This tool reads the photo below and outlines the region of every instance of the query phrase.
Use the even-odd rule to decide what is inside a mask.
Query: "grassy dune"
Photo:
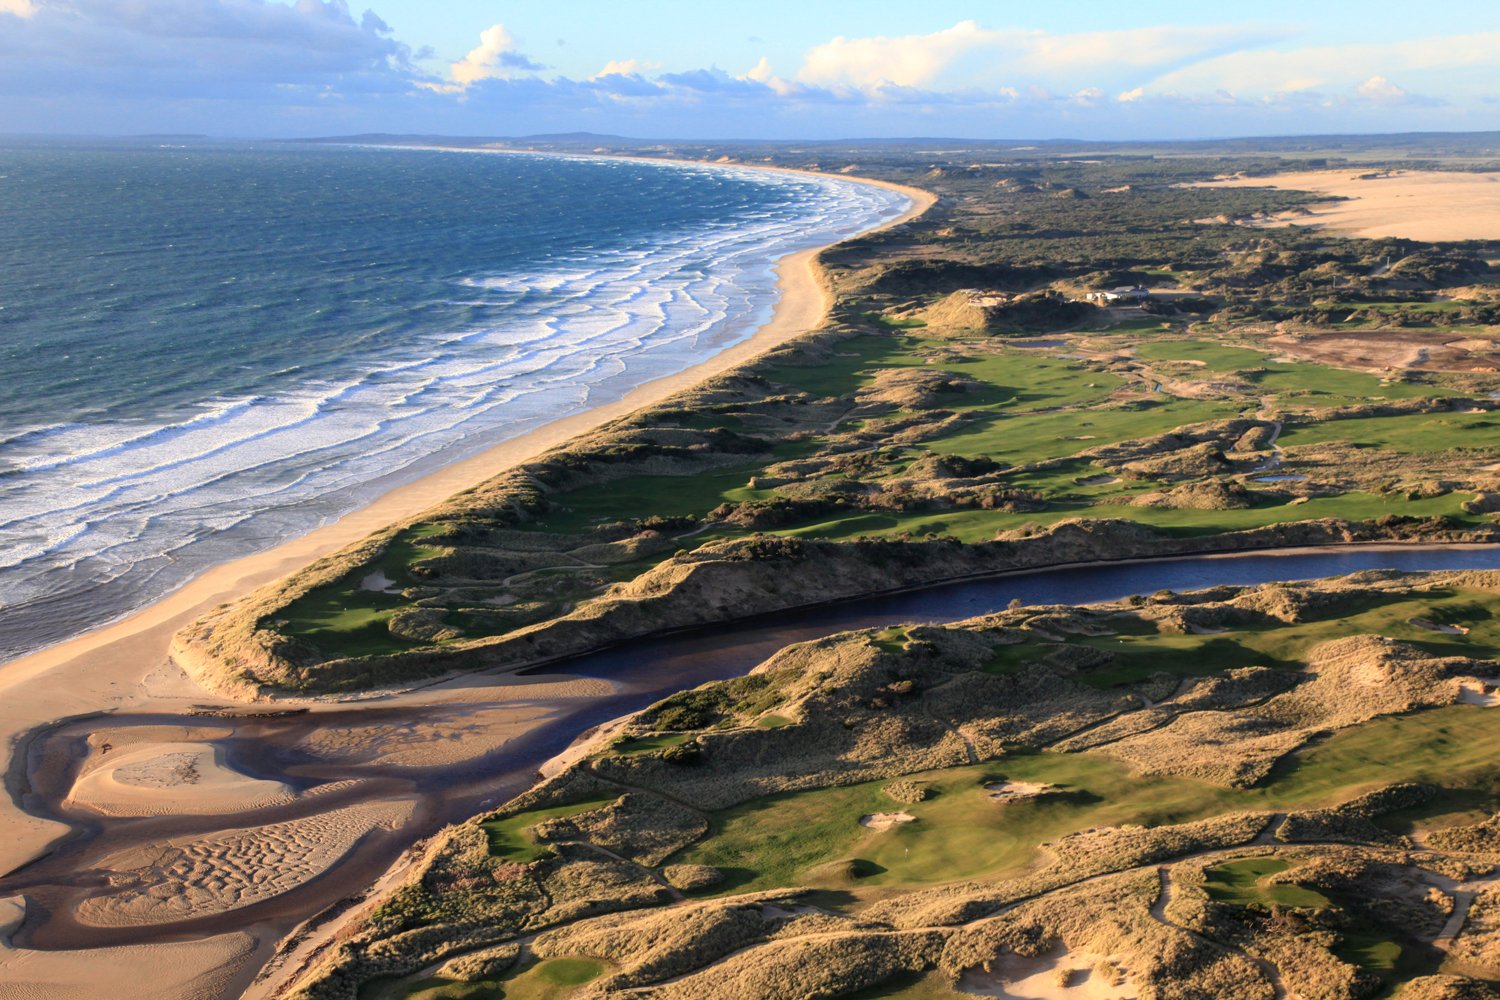
[[[1460,523],[1482,523],[1465,512],[1459,492],[1418,498],[1355,489],[1321,493],[1290,507],[1286,495],[1252,482],[1252,506],[1224,511],[1132,506],[1120,502],[1161,487],[1149,478],[1103,483],[1085,483],[1100,470],[1086,460],[1066,461],[1085,449],[1162,434],[1184,425],[1234,417],[1259,401],[1182,399],[1147,393],[1126,407],[1110,401],[1124,383],[1120,376],[1053,355],[1062,352],[993,348],[967,355],[964,341],[871,335],[842,342],[836,356],[808,366],[766,365],[763,373],[781,386],[822,396],[846,395],[869,385],[880,370],[917,366],[962,376],[982,386],[947,407],[962,418],[953,432],[883,450],[887,476],[898,477],[923,455],[988,458],[1012,468],[1001,480],[1040,497],[1040,510],[848,511],[765,529],[774,534],[835,540],[939,534],[974,542],[1026,524],[1044,525],[1080,515],[1131,519],[1184,535],[1203,535],[1320,517],[1372,518],[1387,514],[1449,517]],[[586,533],[603,523],[662,517],[702,521],[719,505],[773,500],[776,490],[746,485],[769,465],[815,452],[816,439],[780,443],[768,459],[679,475],[630,475],[554,493],[548,510],[521,526],[526,532],[561,537]],[[372,571],[383,574],[396,590],[424,582],[410,574],[411,565],[444,549],[439,525],[423,523],[402,532],[375,565],[363,566],[336,584],[317,589],[281,610],[284,631],[349,656],[395,652],[422,644],[390,633],[390,617],[406,601],[397,593],[381,593],[361,585]],[[1251,371],[1259,390],[1276,394],[1283,407],[1343,405],[1377,396],[1394,399],[1440,394],[1442,387],[1383,383],[1373,376],[1306,363],[1269,364],[1264,353],[1200,340],[1159,338],[1139,346],[1134,353],[1145,359],[1202,361],[1213,372]],[[1340,420],[1289,426],[1280,437],[1283,448],[1348,442],[1353,449],[1389,450],[1420,458],[1459,448],[1481,452],[1500,448],[1500,420],[1485,414],[1445,413]],[[711,524],[678,544],[678,548],[750,534],[733,525]],[[601,569],[605,580],[628,580],[661,561],[661,554]],[[697,427],[732,430],[740,418],[731,414],[700,414],[690,422]],[[961,354],[929,366],[922,360],[935,351]],[[566,600],[570,567],[556,570]],[[908,414],[899,410],[882,419],[893,420]]]

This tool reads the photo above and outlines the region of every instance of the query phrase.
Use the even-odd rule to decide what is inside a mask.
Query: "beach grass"
[[[1422,496],[1355,489],[1297,497],[1249,482],[1248,505],[1224,510],[1130,505],[1130,498],[1165,487],[1155,480],[1103,475],[1096,464],[1071,457],[1095,447],[1164,434],[1184,425],[1243,416],[1246,400],[1171,397],[1086,361],[1045,350],[1006,348],[1003,338],[941,338],[906,328],[842,339],[810,363],[776,360],[755,369],[777,389],[844,397],[872,384],[882,368],[918,368],[961,376],[968,389],[943,400],[955,419],[945,432],[879,449],[878,479],[896,479],[929,455],[992,460],[1010,468],[1001,475],[1006,488],[1030,492],[1037,500],[1017,507],[929,509],[810,508],[759,530],[784,536],[828,540],[945,536],[975,544],[1003,532],[1081,517],[1129,520],[1181,537],[1197,537],[1320,518],[1368,520],[1387,515],[1448,518],[1455,526],[1480,526],[1486,518],[1464,511],[1465,493]],[[858,426],[853,421],[824,432],[771,443],[770,454],[683,475],[635,473],[551,493],[547,512],[518,526],[524,531],[557,537],[560,552],[602,525],[668,519],[701,521],[719,505],[776,501],[776,488],[750,485],[769,465],[815,454],[834,432],[845,433]],[[408,572],[412,564],[437,552],[439,524],[420,523],[397,534],[380,558],[334,583],[313,590],[280,611],[280,629],[333,656],[394,654],[423,644],[390,631],[392,613],[410,604],[398,591],[422,583]],[[1133,345],[1135,356],[1152,363],[1194,362],[1183,377],[1234,373],[1290,403],[1315,406],[1446,392],[1307,362],[1273,361],[1265,352],[1205,339],[1158,333]],[[1308,423],[1288,422],[1280,438],[1291,464],[1298,446],[1349,442],[1354,457],[1364,450],[1429,456],[1462,448],[1482,453],[1500,447],[1500,416],[1443,412]],[[722,521],[700,530],[676,529],[678,540],[629,560],[593,566],[568,557],[525,574],[538,586],[525,622],[540,620],[598,594],[604,585],[632,580],[677,552],[714,540],[742,538],[752,530]],[[448,612],[443,622],[464,638],[490,634],[516,620],[481,610]],[[743,431],[741,415],[711,410],[674,416],[676,426]],[[864,419],[865,430],[914,415],[900,408],[882,417]],[[390,580],[389,592],[364,586],[371,571]]]

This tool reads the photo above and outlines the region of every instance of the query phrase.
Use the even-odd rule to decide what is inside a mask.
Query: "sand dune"
[[[1354,168],[1338,170],[1300,172],[1208,182],[1198,186],[1221,187],[1271,187],[1308,191],[1350,200],[1315,206],[1310,214],[1286,214],[1266,224],[1321,226],[1368,238],[1396,237],[1429,241],[1492,239],[1500,235],[1500,173],[1480,173],[1433,171],[1399,171],[1389,174],[1365,174]]]

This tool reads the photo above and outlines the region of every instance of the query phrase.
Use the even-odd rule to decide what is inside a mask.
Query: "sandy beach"
[[[239,772],[225,760],[210,718],[194,733],[166,727],[158,736],[116,746],[106,731],[109,713],[184,713],[227,704],[196,686],[167,657],[171,635],[207,610],[281,577],[396,520],[412,516],[456,493],[617,417],[646,406],[819,326],[831,303],[814,248],[788,256],[777,264],[779,297],[772,320],[752,337],[678,374],[643,384],[618,401],[563,418],[394,490],[339,521],[260,553],[212,568],[161,601],[101,629],[0,666],[0,731],[11,749],[7,799],[0,806],[0,874],[10,872],[43,854],[69,826],[27,814],[17,805],[30,791],[25,763],[14,760],[25,736],[62,719],[83,727],[91,753],[70,802],[80,810],[102,815],[153,816],[176,810],[181,799],[200,798],[188,811],[229,814],[241,809],[301,811],[273,828],[286,835],[268,839],[308,853],[297,870],[310,879],[366,831],[396,824],[398,814],[362,817],[363,803],[341,801],[335,811],[315,812],[315,805],[282,785]],[[217,996],[205,975],[241,990],[275,941],[234,931],[185,944],[138,944],[88,952],[38,951],[13,945],[8,931],[0,934],[0,999],[74,996],[107,978],[116,997]],[[408,732],[392,743],[376,730],[330,728],[308,751],[342,763],[375,761],[420,769],[437,761],[480,756],[547,723],[563,707],[612,689],[604,682],[557,676],[521,682],[504,709],[489,709],[481,720],[463,716],[464,701],[495,697],[460,684],[422,691],[421,702],[456,706],[448,727],[439,712],[429,732]],[[223,913],[261,894],[244,895],[209,869],[235,869],[254,885],[253,865],[277,863],[227,833],[182,843],[142,861],[139,853],[121,855],[130,865],[171,872],[189,892],[170,893],[196,912]],[[129,924],[152,920],[148,897],[125,893],[119,908],[91,913],[90,924]],[[912,198],[912,208],[886,226],[898,225],[926,210],[935,199],[924,191],[853,178],[840,178],[898,189]],[[174,968],[170,983],[151,973],[165,963]],[[331,822],[338,835],[312,833]],[[106,743],[114,760],[96,758]]]
[[[1500,173],[1418,171],[1362,172],[1352,167],[1347,169],[1285,173],[1267,177],[1238,177],[1194,186],[1243,188],[1262,187],[1307,191],[1343,200],[1314,206],[1307,212],[1286,213],[1263,224],[1317,226],[1356,236],[1375,238],[1393,237],[1429,241],[1442,241],[1493,238],[1500,213]]]

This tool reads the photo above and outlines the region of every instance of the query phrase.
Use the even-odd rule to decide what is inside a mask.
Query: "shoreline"
[[[776,263],[778,296],[771,319],[750,337],[680,372],[640,384],[620,398],[555,420],[392,490],[335,521],[272,548],[209,567],[166,596],[138,610],[72,638],[0,664],[0,734],[13,758],[18,738],[38,726],[61,718],[152,702],[235,704],[197,685],[168,660],[173,634],[215,606],[234,600],[397,521],[412,517],[453,495],[596,428],[732,368],[819,327],[833,303],[818,258],[836,243],[787,254]],[[15,801],[17,789],[11,787],[0,820],[8,835],[0,852],[0,874],[11,871],[40,855],[63,829],[18,810]],[[912,200],[901,216],[856,234],[862,236],[901,225],[921,215],[938,200],[932,193],[876,179],[814,174],[829,179],[868,184],[899,191]],[[719,164],[681,161],[712,168]],[[778,169],[734,164],[747,169]]]
[[[635,385],[617,399],[584,403],[584,409],[556,416],[518,435],[481,447],[480,451],[432,466],[409,481],[384,488],[351,509],[286,541],[202,566],[166,592],[133,609],[118,611],[77,633],[11,657],[0,656],[0,691],[10,671],[59,650],[89,651],[88,638],[126,628],[161,605],[174,604],[188,590],[254,560],[285,555],[281,569],[271,576],[243,577],[234,584],[246,593],[382,528],[420,512],[573,439],[747,361],[819,326],[833,301],[822,280],[818,256],[841,243],[891,228],[922,215],[938,198],[925,190],[888,181],[760,165],[628,156],[611,156],[419,144],[410,146],[349,143],[352,148],[510,154],[568,159],[621,159],[651,164],[803,174],[829,181],[868,185],[904,194],[912,203],[898,217],[825,244],[783,255],[772,263],[776,291],[770,318],[747,337],[682,369]],[[374,482],[402,476],[407,470],[396,469],[371,478]],[[291,546],[305,542],[302,557],[289,552]],[[206,610],[212,605],[205,599],[194,603]],[[356,521],[360,527],[349,531],[346,526]],[[327,538],[323,546],[310,543]]]

